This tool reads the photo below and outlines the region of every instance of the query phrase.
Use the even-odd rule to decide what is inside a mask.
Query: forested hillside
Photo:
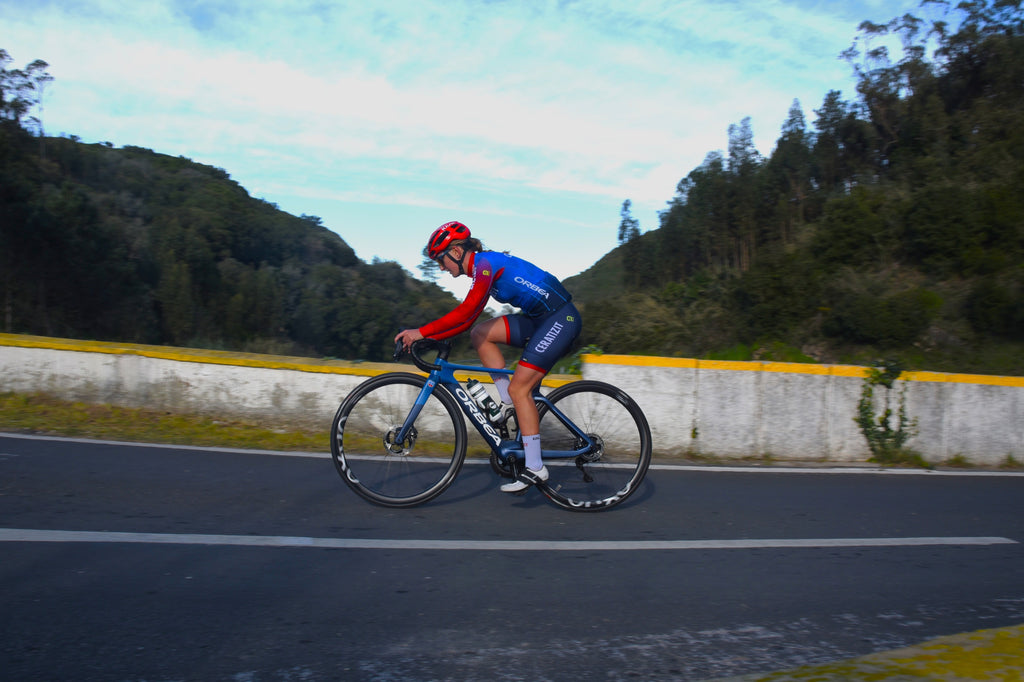
[[[81,338],[373,360],[390,358],[394,335],[401,325],[421,324],[450,310],[457,302],[439,287],[412,278],[395,263],[362,263],[344,241],[313,216],[295,217],[251,196],[222,170],[140,148],[82,144],[76,140],[34,136],[29,118],[32,70],[8,70],[6,58],[0,89],[4,104],[0,118],[0,331]],[[46,72],[37,67],[35,78]]]
[[[1019,2],[981,1],[962,3],[945,17],[947,23],[929,23],[908,14],[884,25],[864,23],[850,50],[843,55],[857,76],[857,95],[847,101],[838,90],[826,95],[810,128],[795,101],[771,155],[764,159],[753,146],[750,118],[728,127],[728,152],[713,152],[680,182],[656,229],[642,235],[625,202],[619,231],[621,246],[591,270],[567,282],[585,304],[585,341],[606,351],[684,356],[867,363],[883,357],[899,359],[906,368],[1024,374],[1024,17]],[[878,46],[883,36],[898,37],[903,48],[899,56]],[[609,296],[609,280],[620,282],[620,292]]]

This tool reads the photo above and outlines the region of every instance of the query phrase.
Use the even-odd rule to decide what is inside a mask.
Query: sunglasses
[[[437,264],[441,266],[443,261],[446,256],[450,256],[450,253],[453,247],[451,247],[440,254],[434,259]],[[452,255],[452,261],[456,260]]]

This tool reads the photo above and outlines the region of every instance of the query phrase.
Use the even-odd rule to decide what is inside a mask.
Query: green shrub
[[[919,455],[904,446],[917,432],[917,419],[909,419],[906,410],[906,384],[896,397],[897,405],[895,412],[892,407],[894,386],[903,371],[896,362],[879,363],[869,369],[863,385],[855,419],[866,439],[872,455],[871,460],[884,464],[912,464],[920,466],[927,465]],[[880,415],[875,415],[875,390],[879,387],[884,388],[883,411]]]
[[[889,347],[911,344],[927,329],[941,307],[942,299],[935,293],[925,289],[914,289],[882,297],[867,293],[854,294],[840,297],[838,303],[831,308],[830,314],[823,326],[823,330],[828,336],[838,337],[858,343],[874,344]]]
[[[1008,286],[989,277],[976,283],[968,296],[965,304],[967,317],[973,329],[980,333],[990,333],[1011,340],[1024,340],[1024,288]]]

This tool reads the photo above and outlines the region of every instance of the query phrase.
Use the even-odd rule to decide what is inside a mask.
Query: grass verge
[[[216,419],[199,415],[180,414],[163,411],[66,401],[42,394],[0,393],[0,430],[8,432],[96,439],[283,451],[327,452],[329,432],[293,432],[240,421]]]

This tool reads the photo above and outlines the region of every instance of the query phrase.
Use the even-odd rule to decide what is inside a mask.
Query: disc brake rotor
[[[396,426],[391,428],[384,436],[383,443],[385,450],[390,454],[395,455],[408,456],[415,444],[417,437],[417,432],[415,428],[410,430],[405,440],[401,442],[397,442],[397,436],[401,427]]]

